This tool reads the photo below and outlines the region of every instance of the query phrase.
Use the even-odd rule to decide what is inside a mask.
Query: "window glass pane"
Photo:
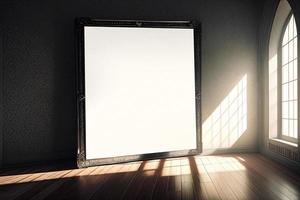
[[[298,63],[297,56],[298,58],[297,30],[293,14],[288,23],[284,32],[282,43],[282,56],[281,54],[282,62],[281,74],[282,88],[281,92],[282,104],[281,112],[282,122],[282,135],[297,138],[298,136],[298,80],[297,82],[298,76]]]
[[[293,62],[292,62],[288,64],[288,70],[289,76],[288,77],[288,81],[292,81],[294,79],[293,66]]]
[[[289,107],[289,114],[288,118],[293,119],[293,113],[294,109],[293,104],[294,106],[293,101],[289,102],[288,101]]]
[[[294,128],[293,125],[293,120],[289,120],[289,130],[287,135],[290,136],[292,136]]]
[[[282,99],[283,101],[287,101],[288,99],[288,84],[284,84],[283,86],[282,84]]]
[[[282,105],[282,117],[284,118],[288,118],[288,102],[283,102]]]
[[[282,121],[282,134],[284,135],[288,135],[288,120],[284,119]]]
[[[294,115],[293,118],[296,119],[298,118],[297,114],[298,116],[298,110],[297,101],[293,101],[293,103],[294,113],[293,111]]]
[[[294,85],[293,82],[289,82],[291,83],[288,83],[288,88],[289,86],[288,91],[288,100],[290,100],[294,99],[293,94],[294,89],[293,88]]]
[[[297,81],[293,81],[293,100],[297,100],[298,99],[297,94]]]
[[[288,135],[289,137],[293,137],[294,131],[294,121],[293,120],[289,120],[289,130]]]
[[[282,63],[283,65],[287,63],[288,61],[288,45],[287,45],[283,47],[282,52]]]
[[[284,83],[288,82],[288,66],[284,66],[282,69],[282,83]]]
[[[288,53],[289,57],[288,60],[289,62],[293,60],[294,56],[293,55],[293,42],[289,42],[288,44],[289,48],[289,52]]]
[[[297,60],[294,60],[293,63],[293,79],[297,79],[298,74],[296,73],[298,73],[297,70],[298,72],[297,67],[298,69],[297,64]]]

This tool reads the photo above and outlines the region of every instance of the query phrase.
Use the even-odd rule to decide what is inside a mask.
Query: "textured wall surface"
[[[117,0],[49,0],[41,1],[35,0],[3,0],[0,4],[1,21],[0,26],[3,52],[2,59],[3,82],[1,86],[3,90],[3,164],[7,165],[46,161],[60,159],[74,159],[76,154],[75,79],[74,18],[86,16],[107,19],[181,20],[196,19],[202,23],[202,112],[203,121],[207,119],[229,92],[246,73],[247,75],[247,93],[248,98],[247,129],[239,139],[233,144],[232,149],[241,149],[256,150],[257,140],[257,34],[262,1],[250,0],[199,0],[183,1],[179,0],[151,1],[131,0],[127,1]]]

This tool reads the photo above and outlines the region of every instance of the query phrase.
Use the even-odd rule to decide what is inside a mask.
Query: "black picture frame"
[[[201,116],[201,28],[200,23],[193,21],[154,21],[132,20],[104,20],[89,18],[79,18],[75,20],[76,48],[76,81],[77,127],[77,165],[79,168],[99,165],[119,163],[133,161],[147,160],[163,158],[186,156],[195,155],[201,153],[202,149]],[[86,143],[85,120],[85,76],[84,72],[85,67],[84,56],[84,26],[121,27],[132,27],[155,28],[175,28],[194,29],[194,41],[195,85],[196,132],[197,148],[195,149],[182,150],[178,151],[154,153],[149,154],[133,155],[108,158],[90,159],[86,159]]]

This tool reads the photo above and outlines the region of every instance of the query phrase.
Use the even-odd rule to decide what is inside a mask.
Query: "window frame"
[[[295,24],[296,22],[295,17],[293,11],[290,11],[285,21],[281,31],[280,36],[278,47],[278,68],[277,73],[278,71],[277,77],[277,81],[278,93],[277,97],[278,107],[277,118],[278,116],[278,133],[277,135],[278,139],[279,139],[298,144],[299,136],[299,59],[298,61],[299,57],[298,58],[299,52],[299,46],[298,41],[297,42],[297,70],[297,110],[298,108],[297,115],[297,125],[298,123],[297,130],[297,138],[292,137],[288,136],[282,134],[282,66],[282,46],[285,32],[292,16],[294,16]],[[296,25],[297,32],[298,32],[298,28],[296,23]],[[298,40],[298,35],[297,33],[297,40]]]

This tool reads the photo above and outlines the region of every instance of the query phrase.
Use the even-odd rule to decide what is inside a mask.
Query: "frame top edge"
[[[171,21],[173,20],[169,20],[163,21],[165,20],[159,21],[157,20],[153,21],[149,20],[119,20],[101,19],[86,17],[79,17],[81,18],[76,18],[76,22],[77,26],[83,27],[86,26],[104,26],[125,27],[154,27],[152,28],[158,27],[189,28],[194,28],[200,25],[200,23],[195,20],[177,20]]]

